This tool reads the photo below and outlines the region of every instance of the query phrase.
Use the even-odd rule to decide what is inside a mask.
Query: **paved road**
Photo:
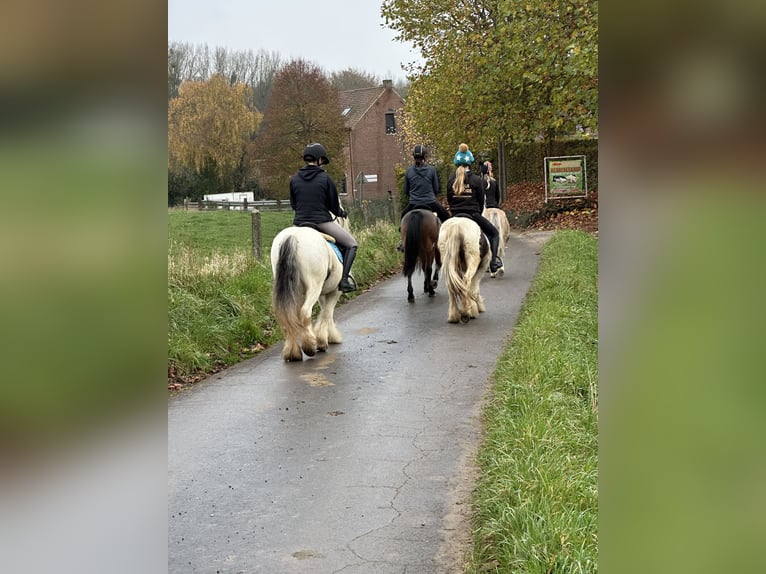
[[[488,311],[466,325],[447,323],[447,294],[442,282],[433,300],[417,290],[414,305],[406,302],[406,279],[396,275],[338,309],[336,318],[345,342],[303,363],[283,363],[280,357],[281,343],[170,400],[168,414],[169,454],[169,573],[443,574],[462,571],[460,564],[467,537],[467,497],[471,487],[471,461],[478,443],[481,406],[499,352],[510,337],[523,299],[536,270],[540,248],[550,234],[529,233],[510,237],[506,252],[506,277],[499,279],[484,278],[482,285]]]

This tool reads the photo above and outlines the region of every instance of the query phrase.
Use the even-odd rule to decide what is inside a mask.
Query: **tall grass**
[[[231,212],[193,212],[171,211],[169,217],[168,276],[168,373],[174,378],[184,380],[197,378],[250,356],[259,349],[281,339],[281,334],[271,309],[272,276],[269,258],[270,245],[278,231],[292,223],[292,212],[266,212],[262,214],[263,257],[256,261],[251,254],[251,217],[249,213]],[[380,222],[367,229],[354,231],[360,247],[352,272],[361,290],[398,268],[400,261],[395,249],[398,233],[393,225]]]
[[[543,250],[539,271],[525,302],[511,343],[501,356],[496,369],[493,396],[485,412],[485,438],[478,457],[481,477],[475,492],[474,550],[469,572],[564,574],[597,572],[597,336],[597,239],[576,230],[556,233]]]

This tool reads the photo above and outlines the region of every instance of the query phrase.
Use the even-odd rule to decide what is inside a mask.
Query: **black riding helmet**
[[[303,161],[318,161],[322,164],[328,164],[329,162],[327,151],[321,143],[309,143],[303,151]]]
[[[426,156],[426,150],[425,146],[424,146],[420,144],[414,146],[412,153],[413,157],[418,158],[418,157],[423,158],[427,157]]]

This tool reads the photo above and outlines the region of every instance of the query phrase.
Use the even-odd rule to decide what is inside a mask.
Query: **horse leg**
[[[461,299],[460,303],[461,303],[459,311],[460,317],[460,321],[463,323],[468,323],[470,319],[475,317],[475,312],[473,308],[473,300],[471,296],[470,287],[469,283],[468,291],[464,293]]]
[[[412,285],[412,276],[408,274],[407,278],[408,282],[407,286],[407,290],[408,294],[407,299],[409,303],[413,303],[415,300],[414,295],[414,291]]]
[[[435,245],[434,250],[434,261],[432,285],[435,290],[438,286],[439,272],[442,266],[441,255],[439,249]]]
[[[449,293],[448,318],[448,323],[458,323],[461,319],[461,314],[458,308],[457,304],[456,297],[453,293]]]
[[[424,291],[428,293],[430,297],[435,297],[435,292],[434,290],[435,286],[431,280],[432,268],[432,264],[430,261],[426,266],[424,272]]]
[[[328,332],[328,342],[331,344],[337,344],[342,342],[343,338],[339,329],[338,329],[334,319],[334,311],[342,293],[338,290],[336,290],[325,296],[325,304],[323,307],[325,314]]]
[[[283,334],[285,338],[282,354],[283,360],[288,362],[295,361],[303,361],[303,355],[300,347],[294,334],[290,332],[284,332]]]
[[[472,318],[476,317],[478,313],[485,312],[486,308],[483,297],[481,296],[480,289],[481,275],[477,272],[471,280],[470,292],[472,311]]]
[[[321,285],[307,289],[306,296],[304,303],[301,309],[302,328],[301,339],[301,348],[306,355],[312,357],[316,354],[317,348],[317,341],[311,321],[311,316],[314,303],[318,300],[321,290]]]
[[[327,351],[329,344],[333,344],[342,342],[342,337],[334,321],[334,310],[341,293],[339,290],[335,290],[328,294],[324,294],[319,296],[320,311],[314,326],[314,331],[316,339],[317,350],[323,352]]]

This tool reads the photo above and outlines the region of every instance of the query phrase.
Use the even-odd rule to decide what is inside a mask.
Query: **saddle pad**
[[[339,247],[335,244],[334,239],[329,236],[326,237],[330,237],[327,242],[328,244],[333,250],[341,263],[343,263],[343,258],[340,250]]]

